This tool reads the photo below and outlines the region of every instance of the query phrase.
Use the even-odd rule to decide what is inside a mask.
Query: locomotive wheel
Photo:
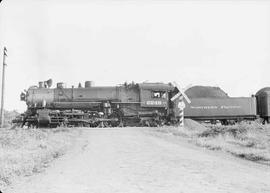
[[[52,128],[57,128],[58,125],[56,124],[49,124],[49,127]]]
[[[99,122],[95,121],[95,122],[90,123],[90,127],[98,127],[99,126]]]
[[[151,122],[150,124],[149,120],[143,120],[140,122],[140,126],[145,127],[150,127],[151,126]]]
[[[159,120],[158,124],[159,126],[163,126],[166,125],[166,121],[167,123],[166,119],[163,118]]]
[[[114,119],[118,119],[118,121],[111,121],[110,124],[111,127],[118,127],[122,125],[122,116],[120,112],[114,111],[109,117],[109,118]]]
[[[101,121],[98,126],[99,128],[103,128],[110,127],[110,122],[106,121]]]

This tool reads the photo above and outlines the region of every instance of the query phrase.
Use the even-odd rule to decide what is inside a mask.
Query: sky
[[[8,53],[6,73],[5,108],[9,110],[15,109],[23,112],[26,108],[26,104],[18,99],[22,91],[37,83],[52,78],[55,86],[56,82],[66,82],[68,87],[75,86],[87,80],[93,80],[96,86],[118,85],[127,82],[169,82],[176,81],[183,87],[190,85],[219,86],[231,96],[250,96],[262,88],[270,85],[270,1],[209,1],[135,0],[131,1],[113,0],[20,0],[3,0],[0,6],[0,60],[2,64],[2,58],[3,46],[7,47]]]

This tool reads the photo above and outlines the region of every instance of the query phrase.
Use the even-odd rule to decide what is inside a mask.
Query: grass
[[[207,148],[213,150],[218,150],[222,151],[227,152],[235,156],[245,159],[262,163],[270,165],[270,125],[262,125],[256,122],[248,123],[245,122],[233,125],[228,126],[218,125],[206,125],[206,126],[199,124],[194,121],[190,120],[186,120],[185,127],[171,127],[159,128],[155,131],[170,133],[176,136],[180,136],[184,137],[189,138],[191,142],[199,146]]]
[[[29,176],[35,173],[41,172],[45,168],[46,168],[51,161],[65,153],[69,147],[73,144],[75,140],[75,136],[79,136],[79,132],[80,131],[68,128],[46,129],[28,129],[16,128],[14,129],[0,129],[0,189],[12,183],[13,180],[20,176]]]

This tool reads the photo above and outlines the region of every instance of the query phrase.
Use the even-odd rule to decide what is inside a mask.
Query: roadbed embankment
[[[80,135],[80,131],[73,128],[40,129],[32,129],[15,128],[11,129],[0,129],[0,190],[5,187],[11,184],[15,180],[19,177],[30,176],[43,170],[48,166],[50,162],[66,153],[66,151],[76,142],[76,137]]]

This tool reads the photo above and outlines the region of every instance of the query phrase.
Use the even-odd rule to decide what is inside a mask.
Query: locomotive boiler
[[[83,88],[79,83],[78,87],[65,88],[64,83],[57,83],[56,88],[50,88],[52,84],[51,80],[43,82],[39,82],[39,86],[31,86],[26,92],[21,94],[21,100],[25,101],[27,105],[27,110],[23,116],[22,125],[35,126],[39,127],[46,126],[55,127],[61,125],[68,125],[97,127],[98,126],[104,127],[109,126],[134,125],[153,126],[174,123],[178,121],[177,114],[174,109],[175,104],[169,99],[178,91],[172,84],[156,83],[143,83],[137,84],[133,83],[116,86],[93,86],[91,81],[86,81]]]

